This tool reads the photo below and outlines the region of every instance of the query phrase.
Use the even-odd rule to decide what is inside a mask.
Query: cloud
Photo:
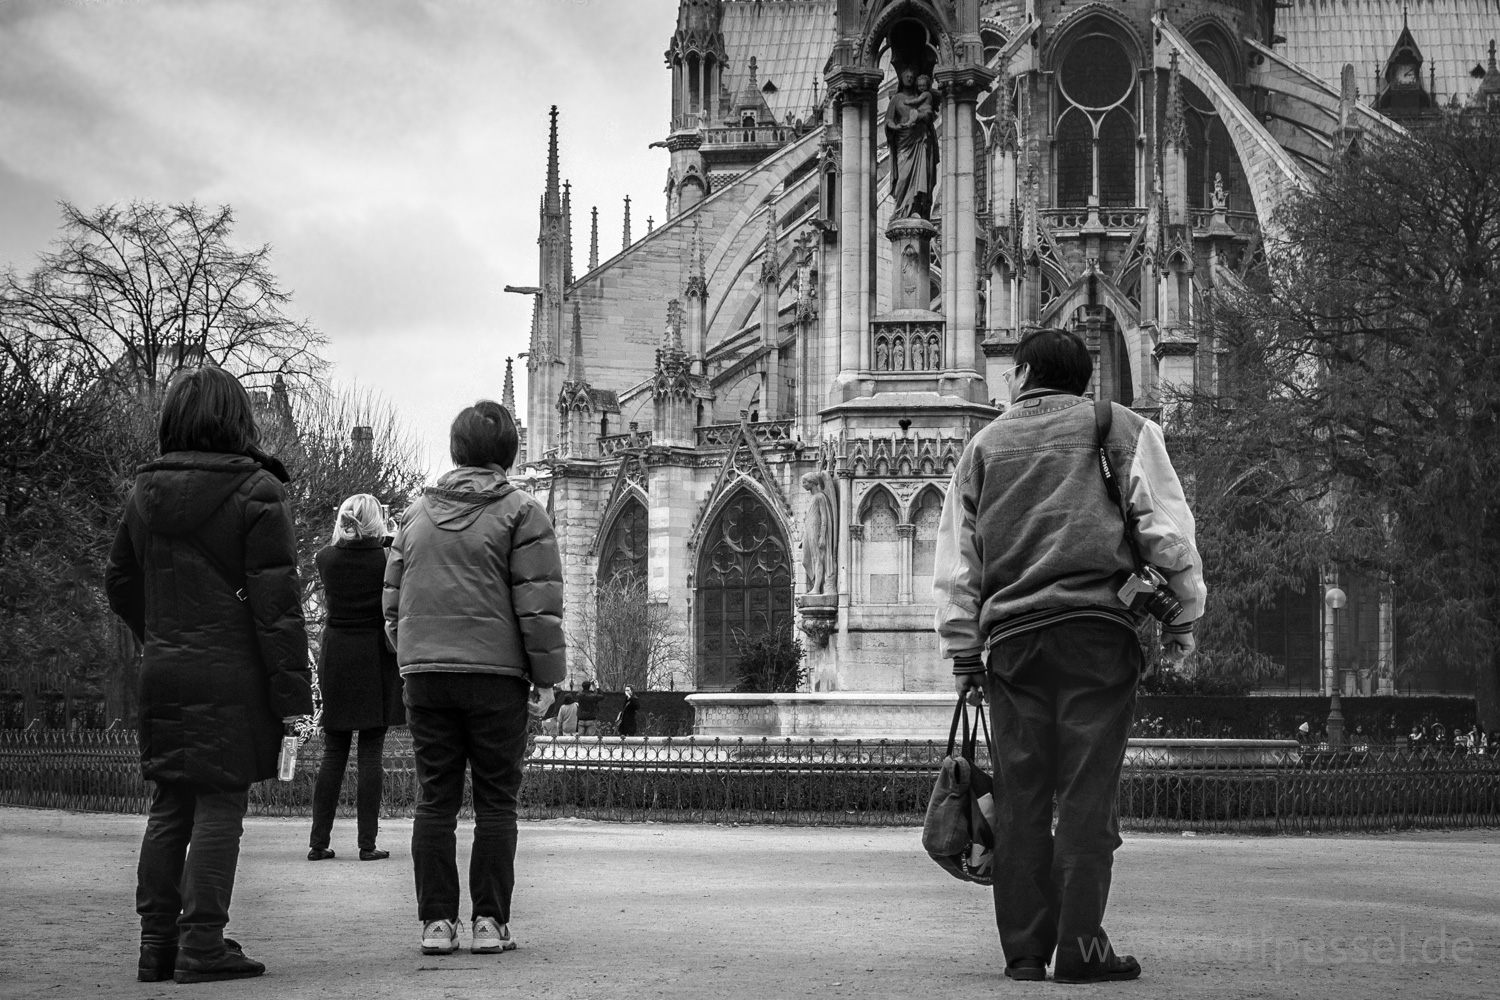
[[[548,105],[561,106],[563,173],[573,181],[578,266],[587,254],[588,206],[600,205],[602,254],[618,248],[622,198],[631,194],[640,233],[646,215],[657,215],[666,158],[646,145],[663,135],[669,110],[669,77],[660,55],[675,25],[676,0],[212,0],[0,0],[0,261],[25,266],[55,236],[58,197],[89,205],[134,198],[233,204],[243,243],[273,243],[273,263],[300,311],[329,335],[340,368],[391,398],[430,444],[445,445],[447,416],[439,421],[423,393],[438,393],[446,401],[499,394],[504,355],[525,350],[531,303],[499,292],[505,283],[532,284],[536,276],[536,206],[544,180]],[[378,367],[358,361],[373,352],[383,360]]]

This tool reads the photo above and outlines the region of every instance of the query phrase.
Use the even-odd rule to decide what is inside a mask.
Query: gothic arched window
[[[649,547],[648,528],[649,523],[646,508],[638,499],[631,496],[614,519],[601,550],[599,580],[604,583],[627,577],[642,581],[646,578]]]
[[[1183,79],[1182,86],[1186,130],[1188,139],[1188,201],[1192,208],[1210,208],[1216,178],[1221,179],[1227,196],[1238,204],[1247,196],[1238,158],[1228,131],[1212,102],[1199,88]],[[1233,85],[1229,58],[1218,43],[1208,36],[1193,40],[1193,47],[1219,78]]]
[[[913,542],[913,602],[926,605],[932,601],[932,584],[934,575],[936,546],[943,499],[938,490],[929,488],[922,493],[912,513],[912,521],[915,527]]]
[[[901,557],[897,526],[899,518],[891,495],[884,488],[876,488],[863,507],[860,523],[864,526],[863,572],[865,576],[863,591],[865,599],[870,604],[895,604],[899,602]]]
[[[739,643],[742,638],[768,634],[791,620],[793,584],[787,542],[772,512],[750,490],[741,488],[719,512],[705,535],[697,580],[699,686],[703,688],[731,688],[739,681]]]
[[[1063,55],[1056,77],[1059,89],[1055,130],[1055,156],[1058,206],[1083,207],[1095,197],[1104,206],[1126,206],[1136,204],[1136,137],[1139,131],[1135,105],[1137,90],[1135,65],[1122,43],[1110,34],[1090,33],[1073,42]]]

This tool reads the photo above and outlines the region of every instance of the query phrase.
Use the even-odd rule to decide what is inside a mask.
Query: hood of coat
[[[424,509],[435,525],[443,530],[460,531],[471,525],[489,505],[507,496],[516,489],[501,471],[489,468],[461,467],[442,475],[435,486],[424,489]]]
[[[173,452],[138,468],[134,488],[134,504],[152,532],[171,535],[189,532],[200,526],[251,476],[263,467],[248,456],[221,453],[199,452]]]

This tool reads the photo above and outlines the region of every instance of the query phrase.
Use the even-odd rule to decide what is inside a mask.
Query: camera
[[[1129,577],[1117,596],[1133,611],[1146,613],[1164,624],[1171,624],[1182,614],[1183,606],[1167,586],[1165,578],[1152,566],[1146,565]]]

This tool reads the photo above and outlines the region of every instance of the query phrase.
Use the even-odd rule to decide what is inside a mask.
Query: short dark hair
[[[514,420],[506,407],[491,400],[481,400],[459,413],[452,424],[450,434],[450,452],[453,462],[459,466],[481,467],[495,465],[509,470],[518,451],[518,435]]]
[[[1030,331],[1022,338],[1015,351],[1014,361],[1017,366],[1025,365],[1029,368],[1025,388],[1051,388],[1079,395],[1086,391],[1093,374],[1093,362],[1084,339],[1073,331],[1056,328],[1041,328]]]
[[[220,368],[208,365],[180,371],[173,377],[167,389],[158,420],[158,440],[160,452],[196,451],[244,454],[259,441],[251,398],[235,376]]]

